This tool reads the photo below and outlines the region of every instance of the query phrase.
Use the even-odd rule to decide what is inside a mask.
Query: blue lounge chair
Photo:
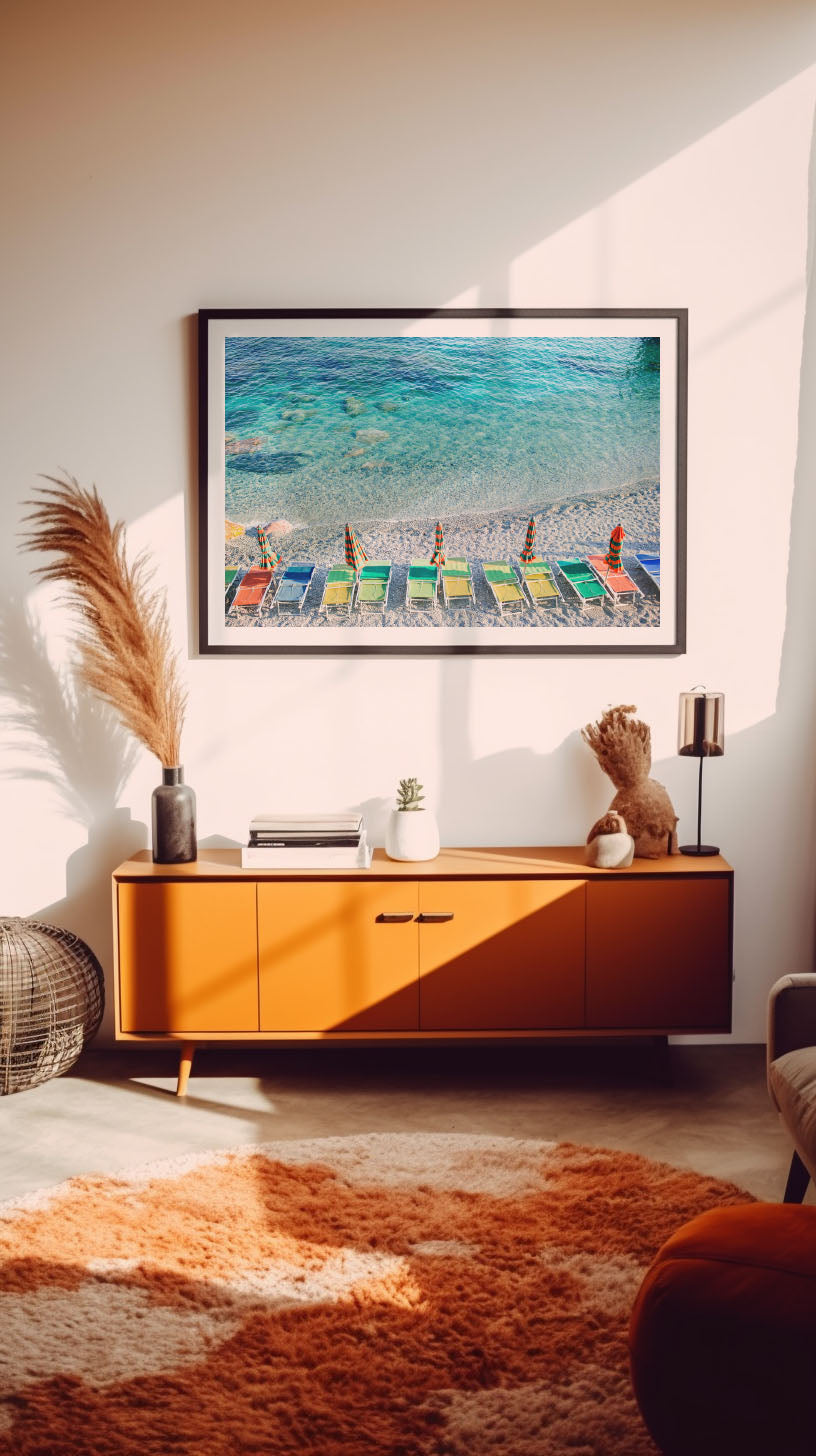
[[[273,604],[280,611],[280,606],[292,606],[298,611],[302,610],[315,569],[315,562],[293,562],[284,572],[275,594]]]
[[[635,558],[642,570],[659,592],[660,588],[660,555],[656,553],[642,552],[635,552]]]

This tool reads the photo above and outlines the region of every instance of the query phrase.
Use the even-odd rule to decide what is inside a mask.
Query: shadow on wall
[[[816,124],[812,136],[809,175],[809,229],[806,275],[807,279],[798,416],[798,434],[786,592],[786,614],[775,715],[726,742],[726,754],[739,754],[746,782],[754,769],[752,792],[731,809],[729,831],[742,856],[751,858],[749,882],[760,903],[753,906],[753,931],[765,936],[767,960],[766,989],[780,974],[813,969],[816,934],[814,922],[816,845],[816,656],[813,649],[813,550],[816,539],[816,497],[812,486],[816,473],[816,416],[812,407],[816,391],[816,297],[812,278],[816,253]],[[789,832],[794,828],[801,849],[795,859],[790,854]],[[768,481],[769,510],[772,506],[773,481]],[[784,875],[769,873],[773,866],[784,866]],[[775,826],[775,836],[769,839],[767,825]],[[757,1009],[764,1018],[765,996]]]
[[[116,806],[140,750],[103,703],[84,691],[72,675],[58,670],[49,659],[44,634],[28,608],[5,597],[0,599],[0,695],[4,701],[0,717],[12,749],[16,746],[19,757],[5,766],[2,774],[44,783],[54,791],[64,815],[86,827],[89,842],[71,855],[66,865],[66,893],[63,899],[41,908],[34,917],[67,928],[87,942],[106,970],[106,1011],[100,1035],[107,1037],[113,1028],[111,874],[117,864],[148,844],[147,825],[131,819],[130,810]]]
[[[816,117],[811,142],[808,190],[809,225],[806,270],[807,285],[799,401],[797,458],[792,509],[787,594],[786,628],[783,645],[777,708],[805,751],[803,761],[809,766],[809,782],[793,784],[795,803],[793,812],[806,814],[809,828],[808,851],[800,868],[806,874],[809,900],[814,905],[814,864],[816,860],[816,660],[813,649],[813,617],[812,576],[813,544],[816,537],[816,498],[812,487],[816,474],[816,416],[812,407],[816,392],[816,293],[814,289],[814,264],[816,260]],[[812,969],[816,942],[816,925],[812,915],[807,929],[810,953],[807,965],[782,969]]]
[[[591,771],[592,760],[576,727],[557,747],[542,754],[529,747],[518,747],[476,759],[468,725],[473,721],[474,658],[458,657],[442,664],[439,727],[440,755],[439,819],[444,824],[446,842],[465,846],[477,842],[479,846],[502,844],[555,844],[575,841],[575,825],[583,826],[582,837],[602,811],[596,778]],[[511,695],[496,700],[495,710],[500,719],[511,718],[515,710]],[[472,829],[474,804],[478,806],[481,830],[474,842]],[[516,794],[508,794],[507,783],[524,785],[521,802]]]
[[[811,404],[816,394],[816,299],[812,277],[816,252],[816,129],[814,125],[809,172],[810,221],[798,421],[798,435],[786,591],[786,612],[775,711],[762,721],[735,733],[728,732],[728,708],[726,702],[726,751],[721,764],[709,766],[703,778],[703,837],[721,846],[723,855],[736,864],[734,1033],[738,1040],[764,1024],[768,989],[779,975],[813,969],[816,946],[816,874],[816,657],[813,650],[813,545],[816,540],[816,418]],[[679,760],[663,760],[652,767],[660,780],[665,774],[680,818],[680,841],[694,840],[697,773],[686,776],[680,789]],[[743,990],[740,985],[740,966],[750,959],[764,967],[764,975]],[[728,788],[729,783],[751,784],[750,793],[735,796]],[[768,481],[769,512],[773,510],[773,481]],[[790,852],[792,835],[801,847],[795,857]]]

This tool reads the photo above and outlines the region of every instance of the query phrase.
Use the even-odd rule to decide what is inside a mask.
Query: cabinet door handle
[[[419,922],[428,923],[440,923],[450,921],[454,919],[454,912],[444,911],[437,911],[433,912],[421,912],[417,918]]]
[[[375,920],[380,923],[405,923],[414,920],[414,914],[411,910],[406,912],[380,912]]]

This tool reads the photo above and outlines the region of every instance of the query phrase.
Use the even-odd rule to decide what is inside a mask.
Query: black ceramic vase
[[[183,783],[183,768],[179,766],[162,766],[162,784],[154,789],[152,795],[152,826],[153,862],[163,864],[183,863],[195,861],[197,857],[195,810],[195,794],[191,787]]]

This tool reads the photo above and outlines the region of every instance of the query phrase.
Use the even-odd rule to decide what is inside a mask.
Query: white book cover
[[[293,847],[278,848],[242,846],[241,863],[243,868],[268,869],[311,869],[370,868],[372,857],[372,850],[363,836],[359,846]]]
[[[282,830],[288,828],[296,830],[345,830],[356,831],[362,824],[362,814],[296,814],[259,814],[250,821],[250,830]]]

